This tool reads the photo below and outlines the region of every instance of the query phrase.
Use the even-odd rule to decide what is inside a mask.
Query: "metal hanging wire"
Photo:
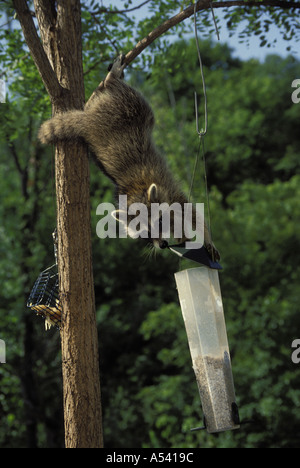
[[[208,129],[208,115],[207,92],[202,61],[200,49],[198,36],[197,21],[197,1],[195,1],[194,10],[194,31],[198,57],[201,75],[204,99],[204,129],[199,127],[199,122],[198,99],[197,92],[194,93],[195,103],[196,130],[199,137],[199,147],[197,153],[192,177],[189,196],[189,200],[190,202],[191,195],[200,154],[202,148],[204,169],[205,189],[207,203],[208,225],[208,229],[212,238],[211,225],[210,204],[208,187],[207,172],[207,168],[205,154],[204,141],[204,137],[207,133]],[[213,19],[217,35],[219,41],[220,38],[212,3],[210,3]]]
[[[197,1],[195,1],[194,10],[194,30],[195,38],[200,69],[202,81],[204,99],[205,121],[205,125],[204,130],[199,128],[198,100],[197,92],[194,93],[195,99],[196,127],[196,129],[199,136],[202,137],[206,135],[208,127],[208,116],[207,99],[207,95],[205,79],[204,75],[203,66],[200,49],[198,36],[197,21]],[[216,28],[217,27],[213,10],[211,3],[210,5],[213,13],[213,17]]]
[[[196,124],[196,129],[199,136],[202,137],[206,135],[208,127],[208,117],[207,98],[207,94],[203,66],[200,49],[198,36],[197,23],[197,1],[195,1],[194,10],[194,30],[196,45],[201,74],[203,89],[204,100],[205,118],[205,125],[204,130],[199,128],[198,100],[197,93],[195,90],[195,102]],[[219,32],[216,20],[212,3],[210,3],[212,14],[218,40],[220,40]]]
[[[207,134],[208,124],[207,94],[202,60],[201,55],[198,36],[197,25],[197,3],[195,0],[194,11],[194,31],[196,44],[199,63],[202,81],[204,100],[205,122],[205,128],[200,130],[199,126],[199,122],[198,101],[197,91],[194,92],[195,104],[196,128],[197,133],[200,139],[199,141],[199,145],[194,166],[190,188],[189,199],[190,200],[194,183],[195,176],[198,164],[199,157],[201,149],[202,138]],[[205,154],[203,153],[204,163],[206,196],[208,199],[207,178],[206,169]],[[203,145],[202,147],[203,151],[204,151]]]
[[[210,5],[213,19],[215,27],[218,40],[219,42],[220,40],[220,36],[219,31],[216,20],[213,6],[212,2],[210,2]]]

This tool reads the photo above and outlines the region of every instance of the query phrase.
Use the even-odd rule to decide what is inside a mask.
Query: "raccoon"
[[[39,132],[39,139],[44,144],[54,143],[60,140],[71,140],[83,138],[96,158],[102,170],[115,183],[117,195],[126,195],[128,206],[134,203],[142,203],[149,207],[153,203],[166,203],[170,205],[177,202],[183,207],[188,201],[176,182],[169,169],[164,158],[157,152],[151,137],[154,121],[154,117],[151,107],[141,94],[123,81],[124,56],[119,56],[114,63],[105,79],[94,92],[83,111],[71,111],[57,115],[43,124]],[[219,256],[211,241],[208,229],[204,227],[204,242],[208,251],[218,260]],[[152,239],[149,230],[149,242],[156,247],[163,249],[167,248],[170,241],[160,236]],[[182,243],[186,239],[182,238],[175,241]],[[118,211],[113,215],[120,220]]]

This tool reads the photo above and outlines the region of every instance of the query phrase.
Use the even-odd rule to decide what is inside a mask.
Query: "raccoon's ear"
[[[148,202],[153,203],[157,202],[158,196],[158,192],[157,185],[153,183],[154,184],[151,184],[147,191],[148,198]]]
[[[115,210],[111,212],[111,216],[117,221],[123,224],[126,224],[127,226],[127,211],[123,210]]]

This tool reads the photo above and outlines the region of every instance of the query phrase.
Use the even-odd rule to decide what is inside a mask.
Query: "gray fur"
[[[87,142],[104,172],[112,179],[116,186],[118,195],[128,195],[128,205],[135,202],[139,202],[148,205],[152,202],[171,204],[177,202],[183,205],[187,200],[168,168],[166,162],[157,151],[151,137],[154,121],[154,116],[150,106],[140,93],[122,81],[121,77],[123,73],[122,57],[120,56],[116,61],[103,83],[97,88],[86,105],[84,111],[72,111],[57,115],[42,125],[39,132],[39,140],[45,144],[55,143],[59,140],[71,140],[82,138]],[[205,229],[205,241],[207,246],[211,245],[210,237],[207,229]],[[148,196],[148,189],[155,183],[155,190],[151,190],[152,196]],[[156,200],[152,200],[155,194]]]

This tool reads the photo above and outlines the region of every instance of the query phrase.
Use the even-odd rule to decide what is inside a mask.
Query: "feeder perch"
[[[44,271],[40,274],[35,283],[27,302],[27,307],[29,307],[45,319],[45,328],[48,329],[53,325],[59,328],[60,327],[62,310],[59,299],[59,282],[58,278],[57,265],[55,264]]]
[[[239,428],[239,419],[234,387],[224,314],[219,280],[218,271],[204,267],[186,270],[175,274],[175,278],[185,325],[195,374],[199,390],[205,421],[205,428],[210,434]]]

